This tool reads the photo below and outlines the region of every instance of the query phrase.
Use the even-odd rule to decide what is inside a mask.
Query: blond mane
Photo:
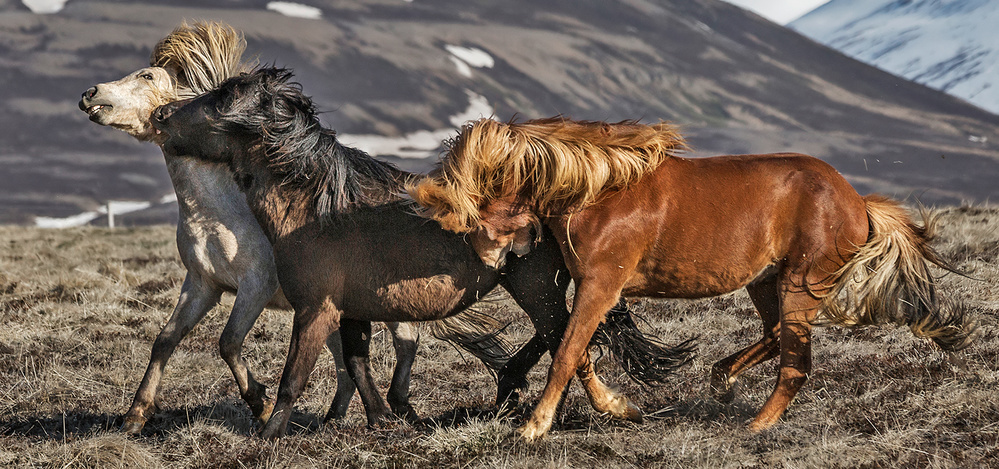
[[[625,187],[655,169],[668,158],[686,149],[686,144],[676,128],[665,122],[649,125],[628,121],[616,123],[577,121],[556,117],[515,123],[503,123],[490,119],[480,119],[464,126],[451,144],[438,169],[425,178],[407,187],[409,194],[425,208],[423,215],[433,218],[451,231],[466,232],[476,229],[480,220],[479,210],[485,200],[512,197],[542,216],[568,213],[591,204],[605,191]]]
[[[242,34],[225,23],[197,21],[192,25],[183,23],[156,44],[150,57],[150,65],[164,68],[177,79],[176,93],[179,99],[193,97],[216,88],[223,80],[253,69],[253,64],[240,62],[247,43]]]

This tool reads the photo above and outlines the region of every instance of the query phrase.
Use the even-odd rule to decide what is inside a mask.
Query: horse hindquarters
[[[826,315],[834,322],[849,325],[893,323],[910,328],[914,335],[931,339],[945,350],[959,350],[969,345],[976,336],[977,325],[964,308],[940,302],[936,295],[933,277],[928,267],[928,262],[950,271],[954,271],[930,246],[936,220],[923,212],[923,227],[916,225],[899,203],[881,196],[873,195],[864,198],[870,229],[868,239],[854,258],[836,273],[840,278],[825,306]],[[839,302],[833,301],[842,291],[846,301]]]

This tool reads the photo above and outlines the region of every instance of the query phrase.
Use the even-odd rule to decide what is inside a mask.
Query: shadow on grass
[[[0,435],[9,436],[15,435],[60,441],[68,440],[81,436],[99,432],[117,432],[123,422],[124,408],[122,414],[97,413],[75,410],[68,411],[58,415],[30,416],[17,419],[0,419]],[[157,412],[146,424],[141,434],[143,438],[161,438],[168,434],[187,428],[198,422],[202,422],[223,427],[235,433],[250,435],[257,431],[257,427],[243,401],[235,399],[227,399],[200,406],[167,409]],[[314,431],[321,426],[321,419],[313,415],[299,413],[295,413],[289,426],[289,434],[302,433]]]

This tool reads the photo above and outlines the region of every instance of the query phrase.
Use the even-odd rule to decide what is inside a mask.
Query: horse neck
[[[218,224],[225,226],[235,233],[245,233],[260,230],[254,217],[245,201],[245,197],[234,182],[232,173],[226,165],[204,162],[191,158],[164,153],[167,169],[177,197],[180,222],[183,226]]]
[[[315,204],[313,195],[304,193],[293,188],[269,179],[269,175],[261,174],[254,174],[255,183],[246,191],[246,199],[254,216],[272,244],[317,218],[315,214]]]

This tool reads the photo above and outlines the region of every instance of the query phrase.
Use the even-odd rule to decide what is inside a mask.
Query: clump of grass
[[[943,275],[939,280],[939,294],[961,300],[977,313],[982,333],[975,346],[950,355],[898,328],[883,326],[859,329],[817,328],[813,334],[814,368],[809,380],[776,428],[752,435],[745,428],[773,388],[776,363],[762,364],[741,376],[733,403],[716,403],[707,387],[711,364],[759,338],[761,325],[744,291],[706,300],[635,300],[642,330],[670,344],[699,335],[698,355],[662,388],[634,384],[606,357],[598,363],[598,373],[650,414],[642,425],[616,421],[593,413],[578,383],[572,383],[551,435],[536,444],[521,443],[514,430],[523,423],[543,387],[549,361],[547,357],[529,374],[530,387],[521,406],[508,415],[496,416],[491,407],[496,392],[493,377],[478,361],[424,334],[413,375],[412,402],[426,423],[415,425],[396,422],[379,429],[367,429],[360,400],[355,398],[344,421],[326,426],[320,425],[336,386],[330,355],[322,356],[292,419],[291,435],[275,443],[254,438],[256,428],[216,347],[233,298],[229,297],[187,336],[169,363],[160,396],[161,409],[138,439],[116,433],[148,361],[151,344],[174,306],[185,273],[176,253],[174,228],[165,226],[121,229],[81,228],[53,230],[0,226],[0,406],[0,466],[9,467],[517,467],[991,467],[999,457],[999,402],[995,398],[999,375],[999,210],[989,206],[944,209],[938,249],[968,275]],[[243,353],[254,372],[274,396],[287,351],[292,314],[266,310],[248,336]],[[393,366],[391,339],[376,325],[371,348],[375,379],[385,392]],[[525,315],[506,297],[489,306],[513,322],[505,331],[513,343],[524,343],[534,332]]]

